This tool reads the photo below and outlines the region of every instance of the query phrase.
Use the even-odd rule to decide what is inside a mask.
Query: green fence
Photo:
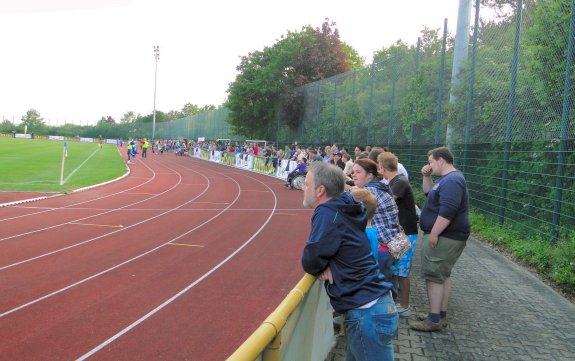
[[[155,138],[168,139],[184,138],[189,139],[196,139],[203,137],[208,140],[223,139],[242,140],[246,137],[231,134],[231,127],[226,120],[230,111],[226,108],[220,108],[212,111],[202,112],[191,116],[168,122],[156,122],[155,133]],[[152,133],[153,123],[137,123],[114,125],[126,128],[120,134],[128,134],[129,137],[137,138],[150,137]]]
[[[453,76],[454,40],[447,32],[447,28],[423,33],[416,45],[395,45],[377,54],[371,66],[306,85],[303,89],[305,112],[299,129],[290,129],[282,125],[280,117],[267,131],[268,139],[281,145],[294,143],[319,145],[337,143],[342,146],[369,145],[388,146],[406,167],[414,185],[421,183],[420,169],[427,161],[426,151],[438,145],[449,145],[456,157],[456,166],[465,172],[469,185],[472,206],[502,223],[514,225],[530,236],[556,240],[575,233],[575,169],[573,113],[575,103],[571,93],[575,23],[573,12],[574,0],[522,1],[512,2],[495,16],[492,9],[481,7],[475,0],[471,13],[469,44],[464,50],[464,60],[456,64],[457,70]],[[176,121],[179,133],[192,137],[195,133],[187,129],[184,120]],[[216,132],[211,138],[231,138],[230,134]],[[207,127],[210,121],[202,119]],[[222,132],[230,129],[222,126]]]

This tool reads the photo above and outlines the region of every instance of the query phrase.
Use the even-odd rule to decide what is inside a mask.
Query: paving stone
[[[487,360],[491,361],[508,360],[528,361],[533,360],[575,360],[575,306],[524,269],[481,242],[470,238],[461,257],[452,272],[453,289],[448,314],[449,326],[440,332],[426,333],[409,329],[409,321],[415,321],[415,316],[401,319],[395,342],[395,359],[416,361],[431,360]],[[425,283],[420,274],[420,254],[416,248],[411,274],[411,305],[415,313],[428,311]],[[339,337],[335,347],[339,352],[331,352],[335,357],[328,361],[343,361],[345,357],[345,337]]]

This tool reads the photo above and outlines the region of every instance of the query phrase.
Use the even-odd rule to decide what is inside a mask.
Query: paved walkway
[[[394,342],[396,360],[575,360],[575,306],[526,270],[510,261],[505,257],[481,242],[471,239],[452,273],[453,287],[448,315],[449,325],[444,331],[429,333],[414,331],[409,328],[407,319],[401,319],[400,329]],[[424,284],[419,271],[419,254],[416,248],[416,258],[412,268],[412,281],[411,304],[419,312],[427,312],[427,298]],[[340,361],[345,359],[345,337],[340,335],[336,346],[328,357],[327,361]]]

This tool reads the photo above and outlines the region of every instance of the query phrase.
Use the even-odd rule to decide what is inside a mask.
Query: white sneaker
[[[396,304],[396,308],[397,312],[400,317],[407,317],[411,316],[411,310],[409,305],[407,308],[402,307],[400,304]]]

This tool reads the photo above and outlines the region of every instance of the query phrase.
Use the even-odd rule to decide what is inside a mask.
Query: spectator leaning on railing
[[[302,255],[302,265],[305,271],[323,281],[332,306],[336,312],[343,314],[346,331],[346,359],[367,361],[374,360],[394,360],[393,339],[397,331],[399,318],[390,292],[391,284],[385,282],[375,262],[365,230],[367,222],[367,213],[364,207],[348,193],[344,193],[345,176],[340,168],[323,162],[312,162],[305,181],[303,205],[314,210],[311,220],[311,231]]]

